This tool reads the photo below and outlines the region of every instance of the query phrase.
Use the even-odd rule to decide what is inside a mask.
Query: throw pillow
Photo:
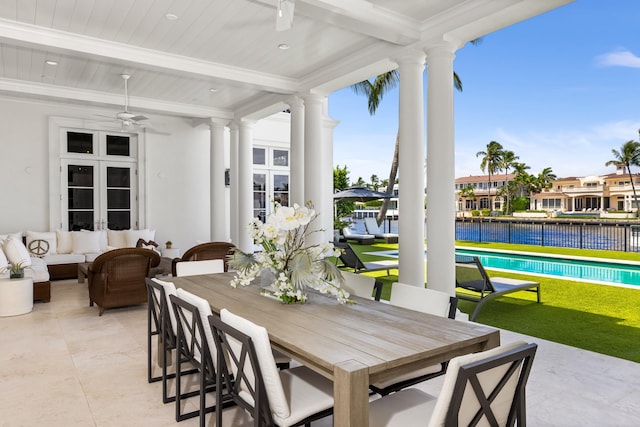
[[[42,232],[26,231],[26,246],[30,252],[35,256],[41,257],[49,254],[53,255],[57,253],[57,237],[55,232]],[[47,244],[43,244],[42,242],[38,242],[38,240],[46,241]]]
[[[100,253],[100,234],[95,232],[73,232],[72,235],[72,239],[73,253],[77,254]]]
[[[72,232],[66,231],[59,229],[56,230],[57,248],[57,254],[69,254],[72,252],[73,248],[72,236]]]
[[[8,267],[8,261],[6,256],[0,245],[0,271],[5,268]]]
[[[3,245],[3,250],[9,262],[14,265],[20,265],[26,267],[31,265],[31,258],[29,253],[27,249],[23,243],[21,239],[17,239],[13,237],[9,237],[4,240]]]
[[[143,239],[145,242],[154,241],[155,237],[155,230],[142,229],[144,230],[125,230],[126,240],[126,247],[135,247],[139,239]]]
[[[126,230],[107,230],[108,246],[114,248],[122,248],[127,247],[126,238]]]
[[[23,233],[21,232],[14,232],[16,233],[0,234],[0,243],[2,243],[8,237],[14,237],[15,239],[22,240]]]
[[[107,231],[105,230],[98,230],[94,231],[82,229],[81,232],[93,232],[99,234],[100,252],[103,252],[107,250],[108,244],[107,245],[108,240]]]

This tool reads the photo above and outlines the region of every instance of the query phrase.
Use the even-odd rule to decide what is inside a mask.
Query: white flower
[[[297,217],[296,210],[292,207],[285,207],[281,206],[276,209],[275,214],[275,218],[278,226],[283,230],[287,231],[294,230],[301,225]]]

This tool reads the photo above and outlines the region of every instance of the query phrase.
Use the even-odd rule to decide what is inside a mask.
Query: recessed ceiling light
[[[54,66],[58,65],[58,62],[51,60],[47,60],[44,62],[48,65],[50,65]]]
[[[209,91],[213,93],[217,92],[219,90],[216,88],[210,88]]]
[[[280,43],[282,44],[278,44],[278,48],[281,50],[287,50],[291,47],[289,45],[285,43]]]
[[[174,14],[170,13],[167,13],[165,16],[166,19],[171,21],[179,19],[178,18],[178,16]]]

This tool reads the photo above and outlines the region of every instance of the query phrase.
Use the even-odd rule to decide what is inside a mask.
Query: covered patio
[[[439,248],[430,254],[432,266],[426,280],[432,288],[454,293],[454,144],[453,67],[455,52],[471,40],[563,5],[571,0],[438,0],[426,1],[352,0],[263,0],[166,2],[141,0],[114,3],[63,1],[28,2],[4,0],[0,2],[1,71],[0,90],[6,100],[64,106],[60,115],[73,116],[73,126],[95,128],[95,109],[103,109],[102,114],[122,107],[122,74],[131,75],[129,108],[149,115],[157,126],[185,117],[193,127],[208,125],[208,183],[197,182],[207,190],[202,193],[175,183],[192,172],[188,160],[166,183],[167,171],[159,170],[167,158],[179,159],[192,155],[197,162],[203,157],[188,148],[189,130],[168,137],[143,127],[128,130],[129,122],[118,117],[126,131],[139,135],[140,185],[135,225],[139,228],[169,224],[194,224],[193,217],[206,217],[209,240],[230,240],[246,251],[253,245],[245,227],[253,216],[251,148],[257,120],[286,109],[290,112],[290,202],[314,201],[325,235],[316,238],[332,240],[332,130],[338,123],[327,115],[327,94],[391,69],[400,70],[400,179],[403,183],[399,235],[402,251],[400,281],[417,284],[425,283],[422,233],[414,233],[424,227],[423,163],[427,156],[427,180],[439,184],[428,189],[429,214],[426,219],[429,246]],[[0,172],[2,180],[9,183],[16,172],[24,173],[42,197],[27,196],[19,186],[9,186],[4,196],[30,206],[29,216],[14,215],[3,222],[4,230],[58,228],[63,224],[60,206],[62,197],[56,172],[61,164],[50,144],[58,129],[55,121],[45,113],[32,124],[39,134],[26,137],[21,129],[30,127],[29,111],[21,112],[15,136],[25,141],[3,141],[3,152],[10,158],[23,158],[25,154],[35,155],[36,164],[17,162],[15,168]],[[172,199],[179,194],[187,203],[198,197],[208,197],[208,210],[183,208],[184,204]],[[225,188],[225,155],[230,158],[230,189]],[[423,96],[424,67],[428,67],[426,111]],[[4,101],[7,115],[17,108]],[[280,15],[283,4],[295,11]]]
[[[94,426],[148,425],[159,426],[174,426],[175,405],[162,403],[161,382],[149,384],[146,377],[146,350],[147,310],[145,305],[113,310],[101,318],[87,305],[87,288],[72,280],[58,283],[52,289],[52,303],[36,305],[30,315],[2,318],[4,344],[0,358],[0,409],[3,425]],[[630,427],[640,425],[640,364],[502,330],[501,339],[503,343],[524,340],[537,343],[539,347],[527,387],[527,420],[529,426],[611,426]],[[440,392],[443,376],[417,386],[435,396]],[[226,409],[224,420],[231,427],[234,409]],[[178,423],[182,426],[198,426],[198,417]],[[313,423],[317,427],[333,425],[330,417]],[[207,425],[213,425],[213,415],[208,415]],[[235,421],[247,420],[246,415]]]

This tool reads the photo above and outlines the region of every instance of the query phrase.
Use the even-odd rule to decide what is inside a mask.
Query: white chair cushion
[[[417,286],[394,282],[392,286],[389,302],[393,305],[409,309],[439,316],[444,317],[448,317],[450,302],[450,298],[449,294],[442,292]]]
[[[392,427],[399,426],[403,427],[416,426],[424,426],[433,412],[436,402],[436,397],[414,388],[408,388],[376,400],[371,402],[369,408],[369,427],[380,427],[387,426]]]
[[[59,229],[56,231],[57,251],[58,254],[68,254],[72,252],[73,248],[72,236],[72,232]]]
[[[126,238],[126,230],[107,230],[108,246],[114,248],[122,248],[127,247]]]
[[[42,256],[48,254],[57,254],[57,237],[55,232],[42,232],[26,231],[26,246],[28,249],[32,242],[36,240],[45,240],[48,244],[48,250],[44,253],[40,255],[33,253],[33,255],[38,256]]]
[[[379,389],[382,389],[405,380],[416,378],[429,374],[438,372],[442,369],[442,365],[439,364],[430,366],[395,377],[385,381],[378,382],[373,384],[373,386]]]
[[[176,263],[176,274],[178,277],[195,275],[224,273],[224,261],[221,259],[215,259],[213,260],[191,261],[184,261]]]
[[[500,346],[490,350],[457,357],[452,359],[449,363],[442,388],[429,423],[427,427],[443,427],[446,415],[452,396],[460,366],[497,355],[527,344],[524,340],[512,343]],[[518,376],[514,374],[491,405],[499,425],[505,425],[517,382]],[[468,425],[478,409],[477,401],[474,393],[467,386],[462,402],[459,414],[459,425]],[[481,385],[485,391],[493,389],[510,366],[506,364],[495,368],[478,375]]]
[[[96,232],[72,232],[72,252],[76,254],[98,253],[102,251],[100,251],[100,234]]]
[[[274,413],[274,420],[279,427],[288,427],[314,414],[330,408],[334,405],[333,391],[333,383],[329,380],[317,374],[306,367],[302,366],[279,371],[281,382],[287,399],[289,403],[290,413],[287,418],[282,418]]]
[[[223,308],[220,315],[222,321],[230,326],[251,337],[255,348],[269,402],[273,416],[279,419],[287,419],[290,415],[290,409],[288,401],[283,389],[282,381],[273,356],[269,339],[266,329],[242,317],[236,315]],[[245,369],[245,373],[249,379],[253,379],[253,374],[249,369]],[[247,403],[254,404],[249,399]]]
[[[213,361],[215,367],[217,359],[217,352],[214,339],[213,338],[213,334],[209,323],[208,316],[212,315],[211,309],[209,303],[204,299],[180,288],[176,290],[177,297],[197,307],[202,323],[206,340],[207,342],[202,345],[207,345]],[[201,356],[196,348],[196,353],[194,356],[196,360],[201,361]],[[189,338],[189,342],[191,342]]]
[[[8,260],[2,248],[2,245],[0,245],[0,269],[6,268],[8,265]]]
[[[14,265],[21,265],[22,267],[26,267],[31,265],[31,257],[26,247],[22,242],[21,238],[17,240],[14,236],[9,236],[4,240],[3,245],[3,250],[5,255],[10,263]]]
[[[360,297],[370,299],[372,298],[373,289],[375,285],[375,279],[374,277],[343,271],[342,273],[344,280],[344,282],[341,287],[351,294]]]
[[[174,334],[177,334],[177,324],[174,311],[171,306],[170,295],[177,295],[177,291],[174,283],[160,280],[155,278],[150,279],[159,285],[162,286],[168,307],[169,316],[172,328]],[[155,294],[159,301],[160,299],[160,295]],[[155,288],[153,288],[154,293],[157,292]],[[206,325],[208,326],[208,322]]]

